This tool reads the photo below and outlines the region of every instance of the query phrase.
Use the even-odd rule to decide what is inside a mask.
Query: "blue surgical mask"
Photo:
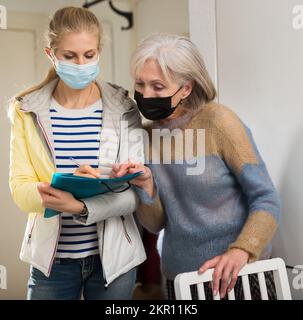
[[[92,62],[85,64],[80,65],[78,64],[70,63],[65,61],[59,60],[53,55],[56,71],[61,80],[64,81],[65,84],[74,89],[82,89],[86,88],[89,84],[95,80],[99,74],[100,70],[99,65],[99,58]]]

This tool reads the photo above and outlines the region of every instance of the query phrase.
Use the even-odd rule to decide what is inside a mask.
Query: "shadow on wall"
[[[282,214],[280,226],[274,240],[274,255],[282,257],[287,265],[292,266],[303,266],[303,251],[302,247],[303,239],[303,196],[302,192],[303,170],[303,127],[299,132],[294,142],[289,155],[281,185],[281,189],[280,193],[282,202]],[[292,269],[289,269],[288,273],[290,285],[292,290],[293,299],[298,299],[303,300],[303,271],[294,273]]]

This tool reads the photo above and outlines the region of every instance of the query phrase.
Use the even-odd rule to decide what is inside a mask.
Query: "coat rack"
[[[84,6],[83,4],[83,8],[89,8],[92,6],[105,1],[108,1],[109,3],[110,8],[117,14],[127,19],[128,23],[129,24],[125,27],[121,27],[121,30],[125,31],[126,30],[130,30],[133,26],[133,13],[131,12],[122,11],[114,6],[112,0],[96,0],[90,1],[86,0]]]

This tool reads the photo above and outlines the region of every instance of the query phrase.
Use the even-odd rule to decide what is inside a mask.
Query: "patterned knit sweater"
[[[172,280],[178,273],[197,270],[205,261],[225,252],[230,248],[241,248],[250,254],[249,263],[262,257],[267,258],[270,254],[271,248],[270,241],[276,230],[280,214],[280,200],[254,142],[250,131],[229,108],[215,103],[210,103],[204,107],[185,123],[182,129],[205,129],[205,168],[203,174],[193,175],[188,174],[188,161],[174,161],[170,164],[163,164],[163,150],[165,142],[161,142],[160,147],[152,143],[152,131],[155,127],[156,123],[147,128],[150,137],[148,160],[157,188],[157,196],[153,199],[149,198],[145,192],[137,188],[141,201],[137,214],[140,221],[149,229],[154,232],[159,231],[159,219],[161,212],[165,211],[165,227],[159,239],[162,269],[167,278]],[[195,146],[193,156],[195,160],[204,159],[196,139],[194,139]],[[171,153],[175,160],[182,155],[174,150],[176,145],[172,144]],[[152,164],[152,158],[156,153],[161,160],[159,164]],[[186,151],[184,146],[183,151],[185,156]]]

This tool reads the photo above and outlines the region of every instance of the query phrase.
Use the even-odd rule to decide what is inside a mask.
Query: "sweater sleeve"
[[[224,161],[236,178],[247,200],[248,206],[248,216],[243,228],[236,241],[229,246],[229,248],[239,248],[244,250],[250,254],[249,263],[259,259],[260,255],[272,238],[277,228],[280,217],[281,206],[279,197],[269,175],[265,164],[258,151],[250,131],[232,111],[228,110],[224,116],[220,119],[218,127],[219,147],[222,157]]]
[[[152,199],[145,191],[138,187],[134,187],[140,199],[138,208],[136,212],[136,215],[140,223],[150,232],[156,234],[160,232],[164,228],[166,220],[166,216],[161,202],[157,185],[154,180],[154,185],[156,190],[155,195]]]

